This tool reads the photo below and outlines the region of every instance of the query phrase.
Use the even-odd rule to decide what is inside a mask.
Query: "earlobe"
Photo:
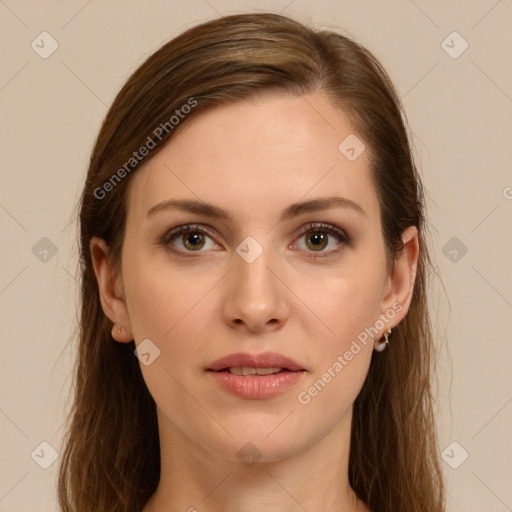
[[[112,327],[112,337],[117,341],[123,343],[128,343],[133,340],[133,336],[130,331],[126,329],[127,328],[123,325],[114,324]]]
[[[113,322],[112,333],[112,337],[117,341],[125,343],[132,341],[133,339],[130,322],[124,298],[119,290],[117,285],[122,278],[118,273],[117,269],[112,267],[109,256],[109,248],[104,239],[96,237],[92,237],[90,243],[90,250],[92,262],[97,281],[102,309],[107,317]]]

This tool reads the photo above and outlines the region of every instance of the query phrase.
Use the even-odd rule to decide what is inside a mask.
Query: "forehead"
[[[217,205],[232,212],[238,218],[246,217],[272,218],[286,206],[300,200],[336,195],[340,195],[360,204],[369,216],[378,214],[378,203],[370,175],[367,151],[363,151],[355,160],[349,160],[339,148],[340,143],[355,134],[347,116],[342,110],[333,106],[323,94],[315,93],[309,95],[297,96],[278,94],[268,94],[226,105],[217,106],[197,114],[178,130],[161,151],[139,168],[132,177],[128,193],[128,215],[140,218],[154,205],[164,200],[186,198],[199,200]]]

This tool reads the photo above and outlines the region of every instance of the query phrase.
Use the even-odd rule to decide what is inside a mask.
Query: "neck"
[[[161,475],[158,487],[142,512],[224,512],[234,510],[241,512],[264,510],[268,512],[303,512],[307,510],[325,510],[349,512],[371,512],[357,497],[348,482],[348,463],[351,417],[309,447],[299,452],[291,450],[290,455],[274,460],[261,459],[252,464],[220,457],[209,452],[171,424],[162,412],[158,411],[161,457]]]

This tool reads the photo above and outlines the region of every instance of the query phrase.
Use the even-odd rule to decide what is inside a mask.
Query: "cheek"
[[[328,279],[317,281],[317,286],[310,287],[307,304],[323,320],[316,330],[309,329],[316,346],[311,352],[315,355],[314,373],[309,380],[306,387],[300,390],[303,394],[298,401],[321,414],[322,408],[337,404],[331,411],[335,416],[343,414],[351,405],[359,393],[367,374],[373,351],[373,329],[379,317],[380,294],[383,275],[377,261],[368,261],[360,258],[358,262],[330,274]]]
[[[347,265],[322,277],[317,275],[317,280],[306,280],[310,287],[299,292],[306,297],[309,308],[321,319],[323,324],[322,335],[316,338],[325,345],[320,353],[332,357],[333,351],[337,352],[347,350],[353,340],[358,339],[364,343],[366,329],[374,326],[379,316],[382,284],[384,276],[379,270],[378,262],[361,262]],[[321,359],[326,362],[325,356]]]
[[[136,344],[149,337],[160,349],[162,358],[168,366],[179,367],[178,361],[189,360],[194,354],[194,340],[200,340],[211,328],[212,319],[205,309],[213,307],[208,297],[219,278],[206,270],[180,270],[178,266],[171,263],[164,257],[153,258],[134,255],[126,257],[126,270],[125,289],[128,300],[128,309],[132,330]]]
[[[207,273],[181,272],[169,263],[161,264],[157,258],[149,263],[147,258],[138,258],[134,257],[127,258],[125,288],[128,299],[130,321],[136,346],[146,339],[150,339],[160,350],[159,356],[148,367],[141,363],[141,370],[148,389],[158,405],[163,411],[184,410],[191,410],[200,415],[197,405],[184,389],[195,395],[195,378],[202,367],[202,347],[200,343],[211,330],[213,312],[206,311],[212,307],[207,295],[218,279]],[[187,426],[185,419],[173,417],[175,423],[181,425],[184,430]]]
[[[313,343],[311,351],[314,355],[314,362],[312,373],[297,394],[297,401],[304,412],[313,417],[317,415],[325,420],[324,428],[328,430],[334,424],[341,420],[349,411],[361,389],[367,375],[373,352],[372,328],[378,319],[380,294],[379,277],[367,271],[330,279],[325,293],[315,293],[311,299],[313,307],[329,330],[321,326],[322,334],[310,330]]]

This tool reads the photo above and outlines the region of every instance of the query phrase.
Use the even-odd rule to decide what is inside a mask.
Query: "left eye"
[[[212,237],[206,229],[199,225],[185,225],[171,230],[164,234],[160,241],[162,245],[181,255],[188,256],[192,255],[187,253],[200,252],[206,245],[205,237],[213,241]],[[311,250],[310,257],[317,257],[337,251],[336,250],[324,251],[325,247],[329,244],[331,234],[342,245],[350,245],[350,238],[344,231],[332,225],[319,223],[308,225],[298,236],[299,239],[306,236],[306,247]],[[178,240],[181,242],[185,250],[176,247],[174,242]]]
[[[314,251],[308,256],[315,257],[323,256],[326,254],[313,254],[315,253],[325,253],[329,254],[333,252],[338,252],[334,249],[329,251],[323,251],[327,244],[330,244],[330,234],[342,245],[350,245],[350,239],[344,231],[334,226],[327,224],[314,224],[307,227],[299,236],[300,237],[306,236],[306,246]]]

